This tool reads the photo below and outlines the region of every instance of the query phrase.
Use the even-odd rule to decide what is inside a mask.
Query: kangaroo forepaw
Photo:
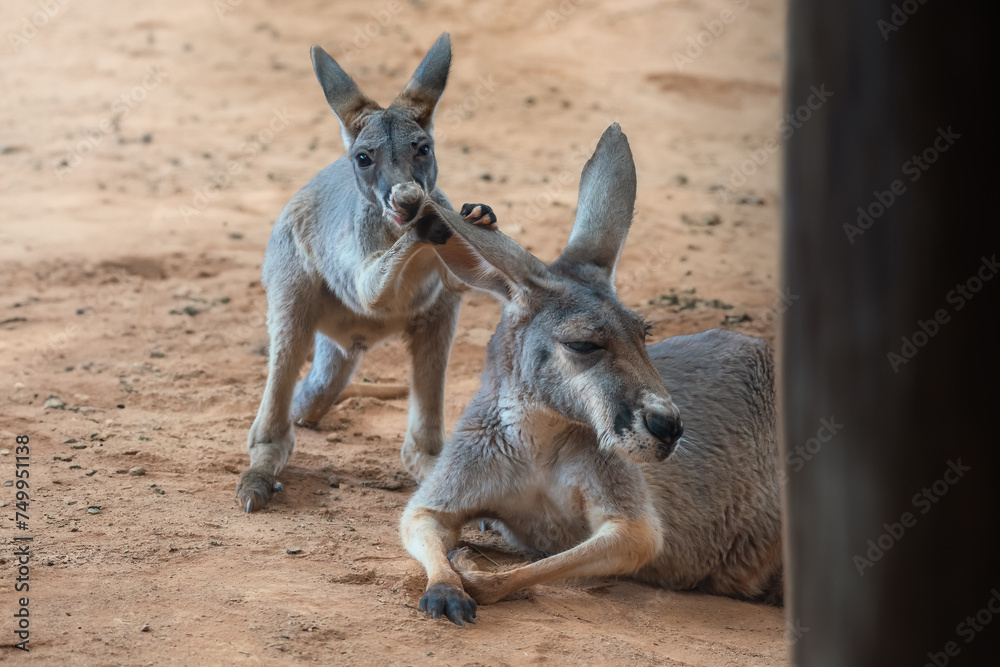
[[[390,201],[395,213],[401,220],[404,223],[411,221],[417,214],[424,200],[424,192],[417,183],[413,182],[397,184],[393,186],[390,195]]]
[[[283,487],[274,476],[258,470],[248,469],[241,474],[237,489],[237,496],[241,507],[248,513],[261,509],[267,504],[273,493],[281,491]]]
[[[465,547],[448,552],[448,557],[453,570],[460,578],[465,592],[480,604],[491,604],[500,600],[509,592],[506,587],[508,572],[496,572],[484,571],[474,559],[471,552],[468,548]]]
[[[448,552],[447,556],[454,570],[458,573],[473,571],[480,571],[481,569],[475,561],[469,548],[467,547],[463,547]]]
[[[419,610],[427,613],[434,619],[439,619],[443,615],[459,626],[463,626],[465,622],[476,623],[476,617],[477,603],[460,588],[443,583],[438,583],[428,588],[419,601]]]
[[[417,216],[413,224],[413,230],[418,240],[436,245],[443,245],[454,233],[446,221],[440,216],[433,203],[427,199]]]
[[[493,210],[490,206],[478,203],[474,204],[466,203],[461,208],[460,213],[464,219],[473,224],[489,230],[495,230],[498,228],[497,223],[497,217]]]

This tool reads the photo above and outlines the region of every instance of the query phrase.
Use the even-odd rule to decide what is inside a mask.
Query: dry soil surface
[[[356,1],[178,0],[171,2],[4,0],[0,13],[0,444],[0,479],[14,479],[15,435],[30,436],[30,530],[15,528],[15,487],[0,486],[0,661],[46,664],[445,664],[786,665],[783,610],[693,593],[663,591],[619,580],[536,587],[518,598],[480,609],[479,625],[462,628],[428,619],[415,608],[425,583],[421,568],[401,549],[397,520],[414,487],[399,462],[407,400],[352,398],[335,407],[316,430],[298,430],[296,451],[282,477],[285,489],[266,510],[246,516],[234,500],[237,476],[248,460],[244,445],[266,378],[265,298],[258,271],[273,220],[295,191],[343,151],[337,124],[310,70],[308,46],[323,43],[376,101],[389,103],[440,31],[452,32],[453,74],[436,119],[440,184],[453,200],[492,203],[505,231],[546,261],[556,258],[573,222],[579,171],[606,125],[618,120],[631,140],[639,174],[637,216],[617,275],[621,299],[657,322],[653,335],[663,337],[723,326],[774,340],[774,313],[787,303],[776,278],[779,157],[764,148],[779,132],[785,6],[781,0]],[[446,417],[452,425],[475,390],[499,308],[484,294],[466,297],[448,373]],[[12,649],[16,570],[10,549],[15,535],[31,535],[30,654]],[[407,383],[408,357],[397,340],[370,352],[357,382]],[[495,536],[469,531],[469,542],[497,549]],[[239,173],[222,177],[233,160]]]

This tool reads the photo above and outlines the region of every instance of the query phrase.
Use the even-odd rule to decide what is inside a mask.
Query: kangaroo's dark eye
[[[355,158],[357,163],[359,167],[364,168],[372,165],[373,163],[372,159],[365,153],[359,153]]]
[[[583,354],[588,354],[603,348],[599,345],[595,343],[583,341],[564,342],[566,347],[575,352]]]
[[[430,147],[427,143],[418,149],[418,154],[422,156],[426,156],[429,155],[430,151]]]

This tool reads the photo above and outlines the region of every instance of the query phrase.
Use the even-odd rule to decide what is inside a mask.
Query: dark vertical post
[[[797,299],[784,316],[781,340],[782,445],[787,467],[786,505],[787,607],[795,663],[802,666],[1000,665],[1000,427],[1000,293],[997,123],[996,28],[988,5],[942,0],[791,0],[786,111],[821,106],[799,116],[785,145],[783,278]],[[842,426],[831,439],[817,439],[822,418]]]

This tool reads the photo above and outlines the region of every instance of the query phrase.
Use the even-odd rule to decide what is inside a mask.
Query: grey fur
[[[452,52],[447,33],[434,44],[401,96],[385,110],[364,95],[342,68],[321,48],[313,45],[311,54],[316,74],[330,105],[340,119],[346,154],[321,171],[283,208],[269,241],[261,273],[268,297],[268,329],[271,338],[269,372],[263,399],[248,437],[251,466],[242,473],[237,491],[239,502],[248,512],[267,503],[294,445],[293,420],[306,425],[317,423],[349,382],[366,351],[389,336],[403,334],[413,358],[409,423],[402,451],[405,468],[419,480],[429,470],[444,441],[443,408],[444,375],[464,287],[451,275],[426,241],[416,235],[411,221],[425,198],[450,210],[450,203],[436,185],[437,167],[433,152],[432,115],[445,85]],[[308,377],[296,385],[297,376],[313,341],[316,353]]]
[[[402,523],[403,544],[428,570],[428,588],[420,607],[461,624],[475,618],[475,602],[491,603],[524,586],[567,577],[625,575],[668,588],[693,589],[750,599],[781,600],[781,525],[772,359],[761,340],[722,330],[676,337],[645,347],[643,321],[617,301],[611,277],[631,220],[636,178],[627,140],[616,124],[607,129],[583,174],[577,220],[566,252],[548,268],[505,235],[464,224],[447,210],[440,215],[455,234],[436,248],[443,261],[462,279],[497,296],[503,306],[501,322],[490,343],[480,391],[469,404],[433,470],[408,504]],[[508,571],[481,572],[466,552],[451,553],[462,525],[489,519],[509,542],[542,559]],[[581,353],[567,347],[583,341],[601,345],[603,349]],[[663,424],[679,429],[682,418],[684,434],[677,440]]]

